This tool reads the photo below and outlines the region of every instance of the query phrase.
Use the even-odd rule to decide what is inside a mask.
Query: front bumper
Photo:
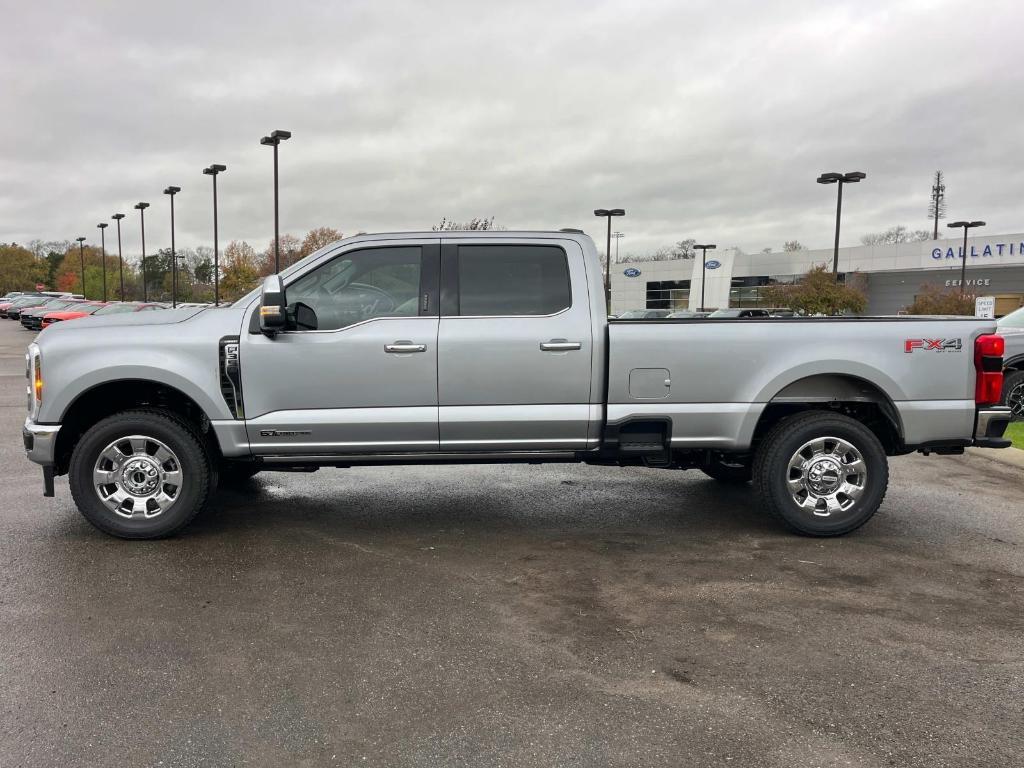
[[[981,447],[996,448],[1005,448],[1011,446],[1011,441],[1003,437],[1007,426],[1010,422],[1012,413],[1009,407],[999,406],[977,410],[974,437],[972,445]]]
[[[30,419],[26,419],[23,429],[23,440],[27,456],[31,461],[44,466],[52,466],[55,462],[55,447],[57,435],[60,429],[60,425],[42,425],[34,423]]]

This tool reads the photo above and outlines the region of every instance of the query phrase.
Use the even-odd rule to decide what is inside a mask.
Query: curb
[[[1000,464],[1021,469],[1024,469],[1024,450],[1011,447],[1003,449],[984,448],[976,447],[967,447],[966,450],[969,454],[984,458]]]

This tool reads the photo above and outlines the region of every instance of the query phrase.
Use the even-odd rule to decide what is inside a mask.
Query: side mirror
[[[262,287],[259,311],[260,329],[263,334],[271,337],[286,328],[287,320],[286,299],[284,287],[279,275],[272,275],[265,278]]]
[[[297,330],[317,330],[318,326],[318,321],[317,316],[314,310],[303,302],[297,302],[295,305],[289,308],[289,326]]]

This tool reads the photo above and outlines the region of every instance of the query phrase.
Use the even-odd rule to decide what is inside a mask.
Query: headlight
[[[27,355],[28,365],[27,375],[28,375],[27,402],[30,418],[37,418],[43,395],[43,382],[40,349],[33,343],[28,349]]]

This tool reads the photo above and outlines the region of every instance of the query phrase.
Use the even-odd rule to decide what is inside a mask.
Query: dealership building
[[[839,248],[839,278],[856,284],[868,294],[868,314],[896,314],[911,303],[924,285],[959,288],[964,240],[960,239],[931,240],[898,244]],[[708,252],[704,304],[706,308],[770,306],[763,293],[766,286],[793,282],[816,264],[833,265],[833,249],[748,254],[732,247]],[[699,309],[701,299],[702,263],[699,251],[696,258],[615,264],[611,274],[612,314],[632,309]],[[995,296],[997,317],[1024,305],[1024,233],[968,238],[966,274],[967,290],[977,295]]]

